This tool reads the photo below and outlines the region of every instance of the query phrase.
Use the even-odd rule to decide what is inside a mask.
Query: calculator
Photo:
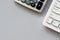
[[[43,9],[47,1],[48,0],[15,0],[15,2],[24,6],[37,12],[42,12]]]

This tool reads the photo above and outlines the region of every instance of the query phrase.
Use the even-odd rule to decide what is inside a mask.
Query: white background
[[[42,25],[43,20],[47,12],[52,1],[53,0],[48,0],[48,1],[42,13],[40,14],[34,11],[28,9],[22,6],[15,3],[14,0],[0,0],[0,40],[60,40],[60,34],[55,32],[50,29],[49,29]]]

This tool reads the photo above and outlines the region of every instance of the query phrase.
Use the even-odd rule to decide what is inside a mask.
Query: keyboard
[[[60,34],[60,0],[53,0],[53,1],[49,9],[45,18],[43,22],[43,25],[54,30],[55,31],[59,32]]]
[[[26,7],[38,12],[42,12],[43,9],[47,1],[48,0],[16,0],[14,1]]]

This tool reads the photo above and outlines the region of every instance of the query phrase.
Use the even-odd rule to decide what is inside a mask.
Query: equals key
[[[39,1],[36,7],[36,9],[40,10],[42,8],[43,4],[43,3]]]

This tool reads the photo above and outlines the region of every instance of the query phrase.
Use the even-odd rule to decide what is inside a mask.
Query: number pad
[[[36,1],[38,0],[21,0],[21,2],[26,3],[26,4],[31,6],[32,7],[36,7],[37,10],[40,10],[42,8],[44,0]],[[36,6],[36,4],[37,4],[37,5]]]
[[[37,12],[42,12],[43,9],[47,1],[48,0],[15,0],[15,2],[19,3],[17,4],[21,4],[21,5],[33,10]]]

